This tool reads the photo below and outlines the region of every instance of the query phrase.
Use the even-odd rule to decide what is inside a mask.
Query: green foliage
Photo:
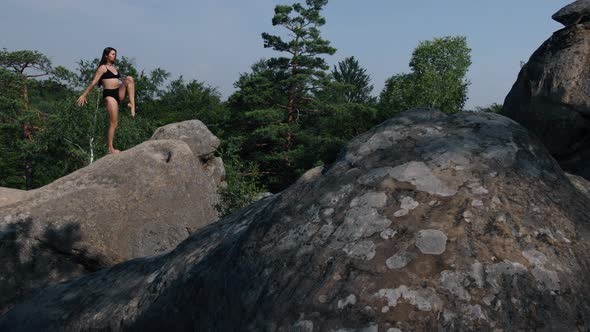
[[[170,83],[166,91],[160,93],[160,98],[152,103],[146,111],[146,116],[152,119],[159,126],[170,123],[178,122],[193,119],[198,119],[206,125],[214,132],[218,135],[222,128],[222,124],[227,121],[229,114],[223,106],[220,95],[216,89],[194,80],[187,83],[181,77]],[[166,113],[161,111],[166,109]]]
[[[24,189],[25,185],[24,173],[22,171],[23,161],[21,157],[19,142],[22,138],[22,124],[20,118],[20,114],[23,106],[22,101],[18,94],[21,87],[17,83],[19,78],[14,74],[4,69],[0,68],[0,186],[5,187]]]
[[[377,118],[377,109],[364,104],[354,103],[344,103],[346,104],[326,105],[319,122],[318,128],[321,128],[321,134],[335,137],[342,140],[347,141],[371,128],[376,124]]]
[[[89,96],[89,105],[81,109],[77,107],[71,101],[57,101],[52,103],[52,111],[46,119],[45,129],[37,134],[36,139],[44,144],[39,155],[51,165],[59,165],[58,171],[50,171],[55,175],[49,177],[48,182],[82,167],[86,166],[106,153],[106,138],[105,134],[107,125],[105,119],[106,110],[98,105],[100,96],[97,92],[92,92]]]
[[[25,50],[9,52],[4,48],[0,53],[0,86],[3,97],[0,106],[3,114],[1,125],[4,132],[1,136],[0,149],[6,157],[0,164],[7,169],[2,171],[0,182],[14,188],[31,189],[33,185],[33,175],[35,171],[35,143],[33,135],[40,127],[44,117],[39,110],[29,107],[29,79],[48,75],[51,71],[51,63],[46,56],[36,51]]]
[[[5,49],[0,50],[0,67],[18,74],[21,75],[31,77],[37,77],[47,75],[51,72],[52,69],[50,60],[44,55],[36,51],[28,50],[13,51],[11,52],[4,48]],[[34,73],[27,73],[26,70],[32,70]]]
[[[262,184],[273,192],[282,190],[307,169],[321,161],[312,142],[317,141],[315,123],[318,118],[319,109],[316,102],[316,98],[327,84],[330,77],[325,72],[329,67],[321,55],[332,54],[336,51],[327,40],[321,39],[319,27],[325,24],[325,20],[320,14],[323,7],[327,4],[327,0],[307,0],[304,4],[282,5],[276,6],[272,24],[283,28],[289,36],[285,39],[280,36],[263,33],[264,47],[286,54],[286,56],[263,59],[253,65],[251,73],[241,74],[239,80],[234,84],[237,90],[228,100],[231,128],[227,128],[226,137],[232,137],[239,145],[239,156],[244,162],[257,164]]]
[[[470,83],[465,77],[471,63],[470,50],[467,46],[466,37],[452,37],[436,38],[431,41],[424,41],[420,43],[413,53],[410,65],[412,72],[408,74],[401,74],[395,75],[388,79],[380,97],[381,116],[386,117],[408,109],[418,107],[435,108],[447,113],[454,113],[462,111],[467,97],[467,88]]]
[[[9,96],[12,98],[20,98],[19,94],[22,92],[23,85],[23,81],[19,75],[4,68],[0,66],[0,90],[2,93],[0,96],[5,97]]]
[[[379,117],[383,120],[390,118],[403,111],[413,108],[418,104],[414,92],[415,90],[414,85],[415,85],[411,74],[399,74],[393,76],[386,80],[384,88],[381,93],[379,99]]]
[[[219,208],[222,215],[227,215],[240,209],[245,207],[255,201],[260,194],[266,190],[259,184],[260,174],[256,163],[243,161],[239,156],[239,145],[235,140],[229,139],[224,142],[221,151],[221,157],[224,162],[226,187],[220,191],[222,202]]]
[[[474,112],[487,112],[496,113],[500,114],[504,105],[497,103],[493,103],[489,105],[484,107],[479,106],[475,108]]]
[[[281,68],[275,68],[271,67],[268,59],[261,59],[251,67],[252,73],[242,73],[234,86],[237,90],[228,99],[228,104],[231,109],[236,110],[251,111],[258,108],[277,108],[281,107],[286,108],[287,102],[288,87],[281,84],[281,82],[285,82],[289,77],[289,72]]]
[[[241,157],[248,162],[256,162],[259,168],[264,175],[265,180],[265,185],[272,190],[279,190],[283,180],[283,175],[290,170],[289,160],[285,151],[288,144],[287,137],[289,130],[297,129],[293,126],[289,126],[286,122],[286,114],[277,109],[261,109],[243,113],[242,122],[242,126],[251,128],[235,138],[242,141],[240,152]]]
[[[372,101],[371,94],[373,87],[370,83],[370,76],[366,73],[366,69],[362,68],[357,60],[353,57],[348,57],[338,63],[338,66],[334,66],[332,73],[335,82],[340,85],[335,94],[337,102],[358,103],[368,103]]]
[[[35,132],[32,139],[23,141],[23,151],[25,154],[25,158],[31,162],[32,168],[31,187],[36,188],[49,183],[56,179],[72,172],[88,164],[87,156],[83,154],[82,147],[75,145],[79,141],[75,134],[81,133],[85,128],[81,126],[88,124],[83,113],[76,109],[69,103],[63,101],[51,103],[46,102],[46,106],[53,110],[45,116],[41,125],[41,129]]]

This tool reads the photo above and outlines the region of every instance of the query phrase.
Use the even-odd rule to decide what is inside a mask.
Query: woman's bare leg
[[[110,154],[118,153],[121,152],[113,147],[113,142],[116,129],[118,125],[118,104],[116,100],[112,97],[106,97],[105,99],[107,111],[109,115],[109,127],[107,133],[107,146],[109,155]]]
[[[131,76],[127,76],[122,83],[119,88],[119,96],[121,101],[123,101],[126,94],[129,98],[129,100],[128,107],[130,108],[131,112],[131,116],[134,117],[135,115],[135,91],[134,80]]]

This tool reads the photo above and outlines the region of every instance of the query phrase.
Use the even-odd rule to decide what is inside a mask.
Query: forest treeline
[[[417,107],[432,107],[447,113],[463,112],[469,84],[466,75],[472,59],[464,36],[450,36],[419,42],[412,54],[409,73],[398,73],[390,76],[380,94],[374,94],[370,76],[354,56],[348,56],[330,69],[325,60],[336,53],[336,48],[321,36],[321,27],[326,23],[321,13],[328,0],[307,0],[303,3],[276,6],[271,24],[283,32],[282,36],[262,33],[263,46],[276,51],[278,56],[257,61],[248,72],[242,73],[234,84],[235,92],[224,101],[216,89],[201,81],[172,78],[164,67],[146,72],[124,56],[118,61],[117,67],[122,75],[134,77],[137,90],[137,117],[131,118],[126,107],[121,107],[115,141],[118,149],[128,149],[148,139],[156,128],[171,123],[194,119],[202,121],[223,142],[219,152],[226,166],[228,187],[224,193],[224,213],[230,212],[251,202],[259,193],[280,191],[290,185],[304,172],[310,168],[332,162],[346,141],[402,111]],[[90,81],[98,65],[99,59],[80,60],[76,69],[54,67],[46,55],[33,50],[10,51],[4,48],[0,53],[0,186],[28,190],[40,187],[91,163],[106,154],[107,113],[98,88],[88,96],[88,104],[81,109],[74,102]],[[492,105],[482,111],[497,111],[500,105]]]

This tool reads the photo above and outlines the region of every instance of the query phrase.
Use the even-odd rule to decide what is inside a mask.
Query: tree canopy
[[[339,84],[337,96],[345,102],[352,103],[369,103],[372,99],[371,94],[373,90],[373,86],[370,82],[370,75],[367,74],[366,69],[361,67],[358,61],[352,56],[346,58],[338,63],[338,65],[333,67],[332,74],[335,82]]]
[[[410,63],[411,73],[394,75],[387,80],[384,88],[380,95],[380,108],[386,114],[391,115],[404,110],[418,107],[435,108],[447,113],[454,113],[462,111],[467,97],[467,89],[470,83],[465,77],[471,63],[470,50],[467,46],[466,38],[462,36],[436,38],[431,41],[422,41],[414,50]]]

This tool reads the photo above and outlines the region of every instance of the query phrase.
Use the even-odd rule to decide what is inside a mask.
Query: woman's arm
[[[85,90],[79,98],[78,97],[77,103],[79,106],[83,106],[87,101],[86,102],[86,97],[90,92],[95,85],[99,82],[100,78],[106,71],[106,66],[100,66],[98,67],[93,79],[90,84]]]

